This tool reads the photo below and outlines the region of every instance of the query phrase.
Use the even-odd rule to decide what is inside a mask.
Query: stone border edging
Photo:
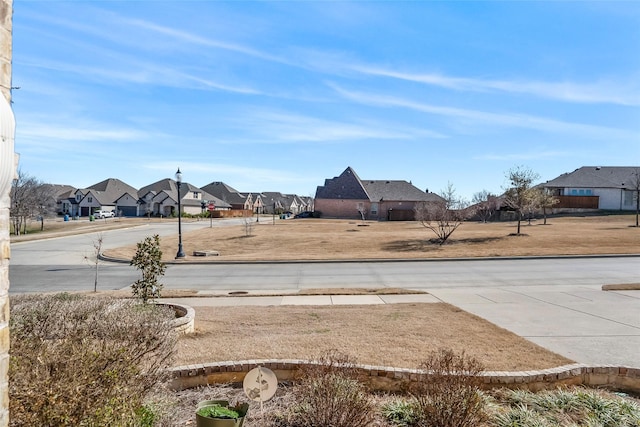
[[[599,365],[573,364],[543,370],[510,372],[500,371],[486,371],[481,374],[483,378],[483,388],[488,389],[503,387],[537,391],[555,388],[559,386],[578,385],[593,387],[600,387],[640,394],[640,368],[623,367],[614,365]],[[183,366],[169,369],[172,377],[171,389],[180,390],[213,384],[242,383],[247,372],[259,366],[272,369],[280,381],[295,380],[300,374],[300,367],[314,362],[302,360],[278,359],[231,361]],[[364,381],[372,391],[400,392],[409,383],[421,381],[426,377],[426,372],[416,369],[398,368],[367,365],[356,365]]]
[[[190,306],[182,304],[163,302],[156,302],[156,304],[167,306],[172,308],[175,312],[181,315],[172,320],[173,329],[179,334],[190,334],[195,332],[195,310]]]

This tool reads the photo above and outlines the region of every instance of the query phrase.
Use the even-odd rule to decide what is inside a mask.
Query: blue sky
[[[17,120],[16,145],[22,170],[46,182],[84,187],[115,177],[137,188],[171,176],[180,166],[184,180],[198,187],[221,180],[241,191],[269,191],[313,195],[317,186],[351,166],[362,179],[402,179],[437,193],[450,183],[466,198],[483,189],[499,194],[506,185],[505,172],[516,166],[531,168],[545,181],[582,166],[640,166],[640,1],[575,1],[559,2],[493,1],[14,1],[13,76],[13,105]]]

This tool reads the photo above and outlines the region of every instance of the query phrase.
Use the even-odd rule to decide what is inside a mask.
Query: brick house
[[[361,180],[351,167],[347,168],[340,176],[330,179],[326,179],[324,185],[317,187],[315,198],[315,210],[321,212],[322,216],[327,217],[378,220],[414,220],[414,208],[417,203],[424,202],[437,202],[443,199],[436,194],[422,191],[409,182],[402,180]]]

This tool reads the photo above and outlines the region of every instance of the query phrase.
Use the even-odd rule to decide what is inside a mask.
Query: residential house
[[[626,167],[585,166],[568,173],[563,174],[558,177],[540,185],[549,191],[559,199],[560,203],[554,206],[554,209],[589,209],[612,210],[635,210],[636,206],[634,198],[640,179],[640,166]]]
[[[406,181],[392,180],[361,180],[351,167],[347,168],[340,176],[325,180],[324,186],[317,186],[316,195],[314,201],[316,210],[326,217],[349,218],[358,218],[378,220],[414,220],[414,208],[417,203],[442,201],[441,197],[433,193],[424,192]]]
[[[69,185],[60,185],[52,184],[51,189],[56,199],[56,213],[62,215],[67,214],[71,216],[77,215],[77,205],[79,201],[76,200],[75,195],[76,189]]]
[[[306,211],[314,211],[314,199],[313,197],[305,196],[295,196],[299,198],[300,202],[300,210],[301,212]]]
[[[153,215],[172,216],[177,212],[178,204],[178,187],[175,180],[166,178],[144,187],[138,191],[139,203],[141,207],[140,211],[140,215]],[[217,210],[222,210],[231,209],[230,205],[203,190],[188,183],[183,182],[180,187],[180,207],[183,213],[195,215],[202,213],[206,207],[204,203],[213,202]]]
[[[279,192],[261,192],[261,200],[264,207],[263,212],[267,214],[273,214],[290,213],[294,215],[305,210],[306,206],[306,202],[304,201],[298,196],[294,194],[283,194]]]
[[[81,198],[78,205],[80,216],[88,216],[99,210],[115,211],[118,214],[136,215],[137,190],[131,186],[115,178],[110,178],[91,186],[86,189],[76,191],[76,199],[80,196]],[[131,200],[127,200],[122,197],[127,194],[130,195]],[[123,205],[118,205],[119,200]]]
[[[242,193],[228,185],[222,182],[212,182],[202,187],[202,190],[205,191],[218,199],[231,205],[231,210],[247,210],[253,212],[254,210],[255,199],[252,193]]]

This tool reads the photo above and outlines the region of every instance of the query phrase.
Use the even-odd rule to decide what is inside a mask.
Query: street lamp
[[[182,174],[179,167],[175,175],[175,179],[177,184],[178,200],[178,234],[179,240],[178,247],[178,251],[175,258],[180,259],[185,257],[185,253],[184,253],[182,244],[181,223],[181,198],[180,191],[182,180]]]

